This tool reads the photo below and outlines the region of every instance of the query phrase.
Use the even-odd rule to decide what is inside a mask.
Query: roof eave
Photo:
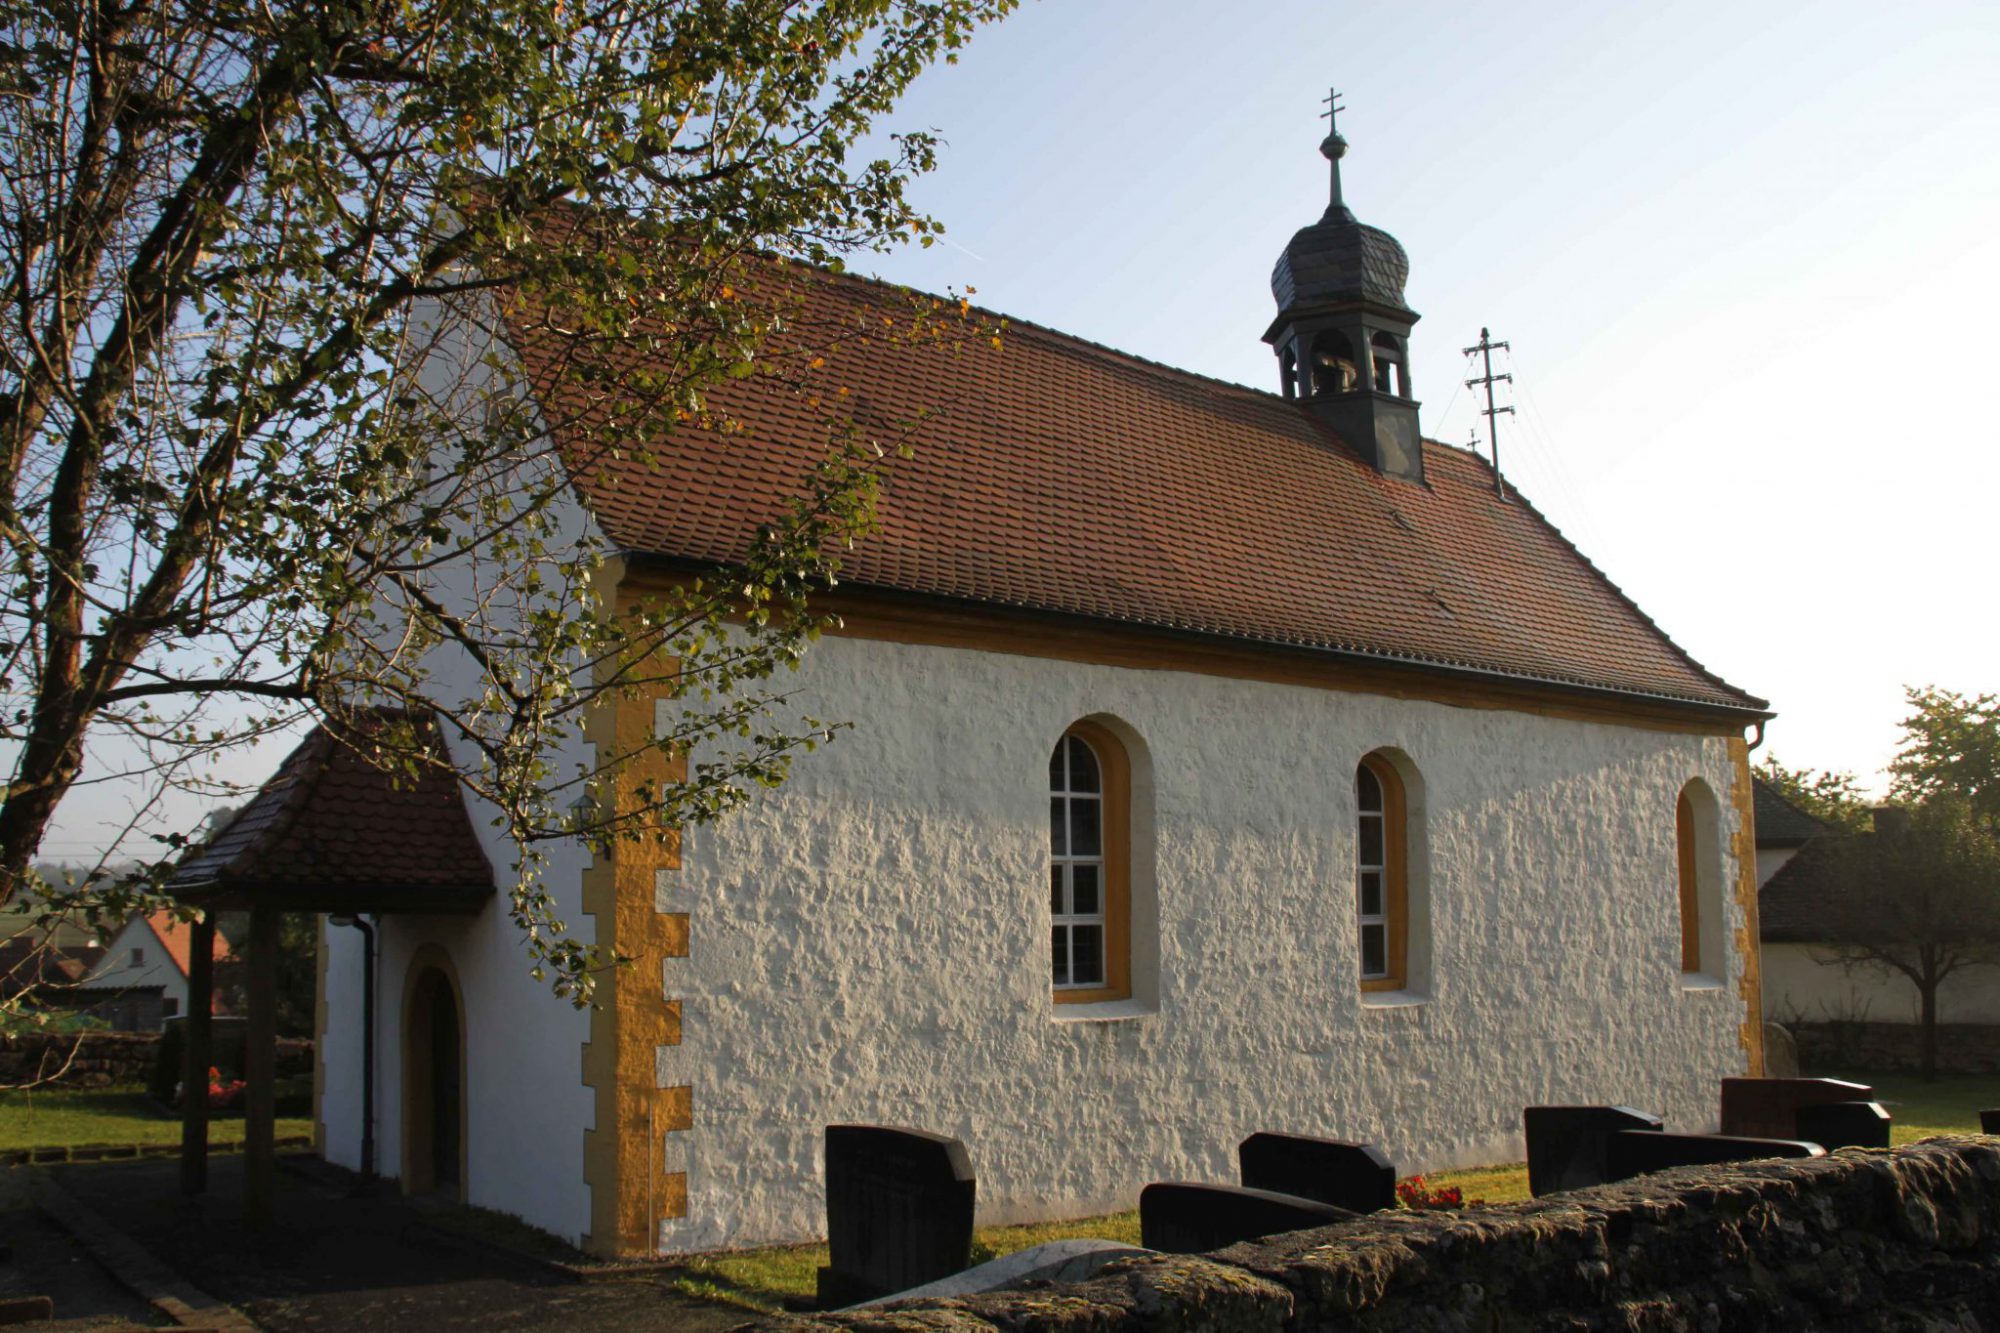
[[[976,614],[1025,615],[1070,626],[1114,631],[1139,631],[1195,642],[1248,646],[1316,660],[1399,670],[1434,678],[1470,682],[1502,683],[1580,699],[1648,705],[1748,727],[1777,716],[1766,701],[1746,694],[1740,705],[1542,677],[1468,665],[1434,662],[1408,656],[1302,643],[1041,608],[1032,605],[926,593],[857,582],[842,582],[838,588],[907,605]],[[627,548],[619,551],[628,569],[656,571],[668,575],[708,573],[717,569],[716,563]]]

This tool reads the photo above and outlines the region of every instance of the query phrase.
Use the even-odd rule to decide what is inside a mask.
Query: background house
[[[1906,977],[1883,968],[1844,966],[1832,945],[1829,916],[1842,905],[1849,920],[1876,915],[1889,922],[1897,911],[1895,883],[1862,882],[1847,870],[1850,863],[1841,853],[1852,843],[1881,839],[1883,823],[1907,817],[1904,811],[1888,808],[1876,811],[1876,830],[1853,834],[1829,832],[1813,837],[1771,875],[1759,893],[1766,1015],[1793,1030],[1808,1063],[1843,1044],[1851,1058],[1858,1058],[1865,1033],[1832,1030],[1882,1026],[1893,1030],[1868,1037],[1866,1060],[1878,1067],[1899,1067],[1911,1059],[1909,1031],[1920,1020],[1918,991]],[[1981,965],[1956,973],[1939,987],[1938,1021],[1955,1029],[1940,1056],[1951,1063],[1953,1042],[1962,1048],[1956,1062],[1976,1068],[2000,1067],[2000,967]]]
[[[159,1031],[164,1021],[186,1014],[191,926],[165,911],[131,917],[110,936],[96,965],[80,978],[73,992],[75,1006],[85,1007],[120,1031]],[[218,963],[227,960],[227,946],[218,947]]]

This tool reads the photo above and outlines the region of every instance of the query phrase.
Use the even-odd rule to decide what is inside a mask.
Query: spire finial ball
[[[1329,161],[1337,161],[1344,157],[1348,147],[1347,140],[1337,134],[1330,134],[1321,144],[1319,150]]]

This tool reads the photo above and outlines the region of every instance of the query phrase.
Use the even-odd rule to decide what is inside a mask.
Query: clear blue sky
[[[1428,436],[1462,444],[1476,422],[1462,352],[1484,324],[1512,344],[1518,415],[1501,423],[1503,467],[1545,513],[1696,658],[1777,708],[1766,746],[1788,763],[1855,770],[1873,787],[1895,747],[1905,682],[2000,692],[1994,533],[2000,521],[2000,131],[2000,4],[1374,4],[1158,0],[1046,0],[979,34],[958,65],[926,74],[895,123],[937,128],[950,145],[917,197],[948,226],[949,243],[874,263],[881,275],[929,288],[976,286],[980,304],[1191,370],[1274,388],[1269,269],[1291,232],[1315,219],[1326,201],[1318,101],[1332,84],[1345,93],[1345,196],[1360,217],[1397,235],[1411,256],[1412,370]]]
[[[946,243],[881,259],[874,271],[930,290],[976,286],[980,304],[1186,369],[1274,388],[1269,269],[1286,240],[1325,207],[1319,98],[1343,89],[1347,201],[1409,251],[1413,378],[1429,436],[1462,444],[1476,421],[1461,353],[1484,324],[1512,344],[1518,414],[1502,423],[1503,464],[1515,484],[1697,659],[1776,707],[1766,749],[1791,763],[1854,770],[1873,787],[1894,748],[1906,682],[2000,691],[1994,532],[2000,528],[2000,156],[2000,3],[1503,4],[1042,0],[976,36],[958,65],[927,72],[890,125],[937,128],[949,141],[940,166],[914,193],[949,229]],[[66,805],[48,853],[83,856],[126,808],[120,792],[97,788]],[[259,781],[279,759],[278,743],[230,768]]]

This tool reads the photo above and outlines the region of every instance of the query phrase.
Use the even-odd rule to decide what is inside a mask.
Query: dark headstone
[[[1826,1156],[1819,1144],[1791,1140],[1723,1135],[1668,1133],[1652,1130],[1624,1130],[1610,1135],[1606,1142],[1607,1179],[1615,1181],[1681,1166],[1704,1165],[1776,1158],[1799,1159]]]
[[[1842,1147],[1889,1148],[1892,1120],[1889,1113],[1877,1102],[1855,1101],[1802,1106],[1796,1112],[1797,1138],[1819,1144],[1829,1151]]]
[[[1274,1133],[1256,1133],[1240,1142],[1238,1152],[1241,1184],[1247,1188],[1295,1196],[1360,1213],[1396,1207],[1396,1167],[1375,1145]]]
[[[1723,1135],[1788,1139],[1800,1138],[1796,1117],[1799,1107],[1838,1102],[1868,1102],[1875,1097],[1871,1086],[1831,1079],[1732,1077],[1721,1080],[1720,1131]]]
[[[1663,1123],[1657,1115],[1623,1106],[1538,1106],[1525,1108],[1523,1115],[1531,1194],[1535,1196],[1603,1184],[1608,1179],[1605,1154],[1607,1137],[1616,1132],[1631,1130],[1660,1130]]]
[[[918,1286],[963,1270],[970,1262],[976,1183],[965,1147],[956,1139],[906,1128],[860,1125],[829,1125],[825,1131],[826,1191],[830,1264],[819,1271],[819,1301],[823,1308],[841,1306]]]
[[[2000,1134],[2000,1109],[1987,1109],[1979,1111],[1980,1117],[1981,1133],[1986,1134]]]
[[[52,1298],[47,1295],[0,1297],[0,1324],[7,1325],[50,1321],[54,1318]]]
[[[1168,1182],[1147,1185],[1139,1196],[1143,1247],[1173,1253],[1204,1253],[1236,1243],[1274,1234],[1325,1226],[1354,1219],[1357,1214],[1334,1206],[1281,1193],[1222,1185]]]

